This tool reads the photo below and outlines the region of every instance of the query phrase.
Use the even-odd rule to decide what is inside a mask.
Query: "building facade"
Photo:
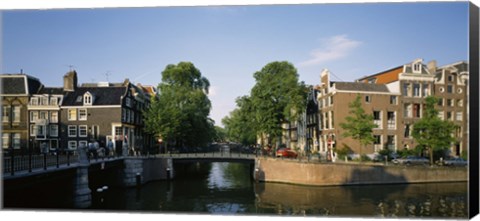
[[[22,73],[20,74],[8,74],[0,75],[1,88],[0,95],[2,101],[1,105],[2,109],[2,130],[1,128],[2,150],[5,153],[26,154],[29,150],[29,141],[28,106],[30,96],[37,93],[42,83],[36,78]]]

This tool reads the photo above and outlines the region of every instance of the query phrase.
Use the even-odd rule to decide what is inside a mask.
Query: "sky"
[[[103,82],[123,82],[127,77],[131,82],[157,86],[161,80],[161,73],[168,64],[177,64],[182,61],[191,61],[211,83],[209,98],[212,103],[211,118],[221,127],[221,120],[235,108],[235,99],[240,96],[248,95],[255,82],[253,74],[272,61],[288,61],[297,68],[300,80],[310,85],[319,84],[321,71],[326,68],[334,74],[333,81],[353,81],[364,76],[374,74],[422,58],[426,62],[435,59],[440,66],[468,59],[468,2],[407,3],[399,3],[270,5],[178,7],[118,8],[29,10],[3,10],[2,15],[2,73],[25,73],[38,78],[48,87],[62,87],[64,74],[72,68],[77,71],[80,83]]]

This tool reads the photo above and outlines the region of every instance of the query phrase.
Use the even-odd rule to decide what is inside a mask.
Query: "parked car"
[[[276,157],[282,157],[291,158],[295,158],[299,155],[297,153],[289,148],[281,148],[276,151]]]
[[[468,161],[465,160],[461,158],[450,158],[452,159],[448,159],[441,162],[441,165],[448,166],[466,166],[468,165]]]
[[[413,164],[418,165],[425,165],[429,163],[429,160],[423,157],[412,156],[408,156],[404,158],[398,158],[391,161],[395,164],[398,164],[413,165]]]

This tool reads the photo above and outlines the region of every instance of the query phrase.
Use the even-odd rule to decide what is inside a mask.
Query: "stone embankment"
[[[422,166],[408,166],[373,164],[349,163],[315,163],[299,162],[295,160],[286,160],[270,158],[257,158],[255,162],[254,177],[256,180],[264,182],[273,182],[321,186],[352,185],[387,184],[421,183],[440,182],[460,182],[468,180],[468,171],[466,167],[450,168],[452,167]]]

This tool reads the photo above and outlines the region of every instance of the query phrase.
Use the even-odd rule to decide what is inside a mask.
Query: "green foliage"
[[[256,72],[254,76],[256,83],[251,91],[251,101],[254,108],[254,117],[258,133],[270,134],[269,139],[281,137],[282,132],[281,123],[296,120],[301,113],[305,110],[306,105],[307,89],[303,82],[299,82],[297,71],[293,65],[287,62],[272,62],[263,67],[261,71]]]
[[[467,150],[465,150],[461,152],[461,158],[465,160],[468,160],[468,154]]]
[[[234,141],[247,145],[255,144],[257,132],[254,113],[250,98],[247,96],[237,98],[236,102],[238,107],[232,111],[229,116],[223,117],[222,122],[225,128],[226,135],[230,141]]]
[[[217,126],[214,126],[214,130],[213,141],[218,142],[225,142],[227,139],[227,134],[225,129],[221,127]]]
[[[360,145],[360,155],[362,155],[362,147],[373,143],[374,139],[373,134],[372,136],[373,128],[377,128],[377,125],[373,123],[373,116],[370,114],[366,114],[362,106],[361,99],[360,95],[357,95],[355,100],[349,104],[349,109],[350,107],[349,113],[350,115],[346,117],[346,121],[339,124],[346,132],[342,136],[351,137],[354,139],[359,141]]]
[[[391,150],[387,148],[385,149],[383,149],[378,152],[378,153],[381,157],[381,159],[385,159],[384,158],[386,155],[388,160],[389,160],[393,159],[391,157],[394,151]]]
[[[174,143],[178,147],[191,147],[204,146],[211,140],[215,133],[213,120],[208,117],[211,108],[211,104],[208,97],[209,81],[204,77],[202,77],[200,72],[191,62],[181,62],[177,65],[169,64],[162,73],[162,81],[158,86],[159,95],[152,98],[150,107],[145,113],[145,130],[161,137],[168,143]]]
[[[435,104],[437,103],[437,98],[430,96],[426,98],[426,107],[424,113],[421,119],[414,124],[413,128],[412,135],[419,144],[429,151],[430,155],[430,164],[433,165],[434,155],[434,151],[444,150],[449,148],[454,139],[451,135],[456,126],[451,122],[442,120],[438,117],[438,112],[435,108]]]
[[[339,150],[335,150],[336,154],[337,154],[337,158],[342,160],[345,159],[346,155],[347,157],[348,155],[353,153],[353,152],[349,146],[345,144],[343,144],[343,147],[338,149]]]

